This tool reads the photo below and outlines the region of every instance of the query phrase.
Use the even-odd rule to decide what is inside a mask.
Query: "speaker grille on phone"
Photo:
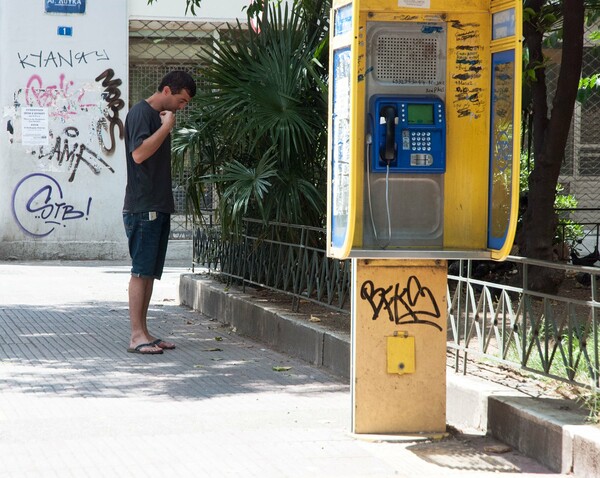
[[[436,37],[420,38],[410,32],[401,32],[397,34],[381,33],[376,40],[374,71],[377,81],[384,83],[388,83],[408,85],[433,85],[439,82],[438,40]]]

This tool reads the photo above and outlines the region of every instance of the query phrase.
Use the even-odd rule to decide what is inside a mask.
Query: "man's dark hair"
[[[158,87],[158,91],[161,92],[165,86],[168,86],[173,94],[178,94],[183,89],[187,90],[190,97],[194,97],[196,93],[196,84],[191,75],[184,71],[180,70],[174,70],[165,75]]]

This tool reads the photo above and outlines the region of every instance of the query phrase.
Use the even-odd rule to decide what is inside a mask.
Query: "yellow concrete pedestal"
[[[352,347],[352,432],[359,434],[388,434],[443,433],[446,427],[446,367],[447,263],[441,260],[365,260],[353,259]]]

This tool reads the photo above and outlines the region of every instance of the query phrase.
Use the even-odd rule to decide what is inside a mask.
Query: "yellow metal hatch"
[[[391,374],[399,374],[401,375],[415,372],[415,336],[410,336],[405,332],[396,333],[392,336],[387,336],[387,372]]]

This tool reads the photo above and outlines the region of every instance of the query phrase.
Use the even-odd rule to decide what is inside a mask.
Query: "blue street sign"
[[[60,36],[72,36],[73,32],[73,28],[69,26],[58,26],[57,30],[57,34]]]
[[[50,13],[75,14],[81,14],[85,13],[86,4],[86,0],[45,0],[45,12]]]

